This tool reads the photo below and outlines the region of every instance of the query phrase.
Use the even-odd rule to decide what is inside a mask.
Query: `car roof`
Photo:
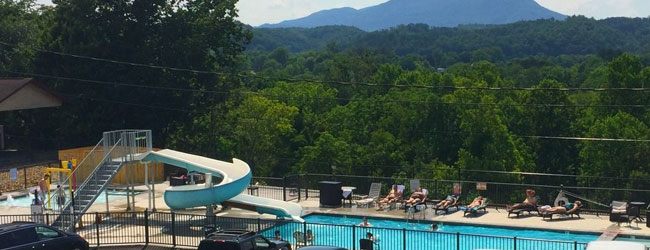
[[[36,225],[36,223],[30,222],[11,222],[13,223],[1,224],[0,227],[0,232],[13,230],[22,228],[31,227],[35,225]]]
[[[347,250],[347,249],[339,247],[327,246],[307,246],[309,247],[305,247],[299,248],[302,250]]]
[[[647,249],[645,245],[640,243],[633,242],[615,241],[593,241],[595,242],[590,242],[587,247],[588,250],[645,250]]]
[[[241,230],[226,230],[222,231],[213,233],[208,236],[209,239],[232,240],[237,240],[242,239],[248,237],[254,236],[257,234],[253,231]]]

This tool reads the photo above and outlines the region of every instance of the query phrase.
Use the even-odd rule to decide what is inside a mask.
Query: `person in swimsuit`
[[[485,201],[482,196],[479,196],[473,200],[467,207],[469,209],[479,208],[480,206],[484,204]]]
[[[404,203],[408,206],[410,206],[415,205],[415,204],[420,202],[425,199],[425,196],[422,187],[418,187],[418,189],[414,192],[412,194],[409,199]]]
[[[372,227],[372,224],[369,223],[367,217],[363,217],[362,222],[357,226],[364,227]]]
[[[38,184],[40,191],[39,193],[41,202],[46,202],[46,196],[49,188],[47,186],[47,182],[50,177],[49,173],[47,173],[43,175],[42,179],[39,180]]]
[[[516,204],[511,206],[507,206],[506,211],[510,212],[516,209],[531,208],[536,208],[537,206],[538,201],[535,195],[535,191],[531,189],[527,189],[526,192],[526,196],[527,198],[521,203]]]
[[[456,201],[459,197],[456,195],[448,195],[445,200],[440,201],[437,205],[436,203],[435,208],[445,208],[456,202]]]
[[[387,196],[383,199],[379,201],[378,207],[377,211],[381,210],[387,205],[396,201],[402,196],[402,192],[397,188],[397,185],[393,185],[391,190]]]
[[[565,213],[569,214],[574,212],[578,209],[579,209],[581,205],[581,201],[575,201],[574,203],[570,203],[562,205],[563,206],[550,207],[546,206],[541,208],[539,212],[544,214],[559,213]]]

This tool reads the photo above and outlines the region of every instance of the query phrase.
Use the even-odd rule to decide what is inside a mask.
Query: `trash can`
[[[331,181],[320,181],[318,185],[320,193],[320,197],[319,199],[321,207],[328,207],[332,208],[341,207],[342,203],[341,201],[342,193],[341,186],[342,186],[341,182]]]
[[[646,210],[646,226],[650,228],[650,208],[647,212]]]

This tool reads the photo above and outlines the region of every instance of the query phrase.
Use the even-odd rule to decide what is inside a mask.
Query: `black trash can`
[[[341,182],[329,181],[322,181],[318,183],[320,194],[320,207],[328,207],[332,208],[341,207],[342,203],[341,200],[342,197]]]
[[[650,228],[650,208],[646,213],[646,226]]]

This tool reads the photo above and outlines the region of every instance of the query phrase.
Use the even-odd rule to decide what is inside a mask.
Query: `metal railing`
[[[282,238],[296,248],[307,244],[336,246],[355,250],[360,249],[360,240],[365,238],[368,231],[376,236],[378,249],[391,250],[432,249],[449,250],[492,249],[517,250],[585,250],[586,242],[548,240],[498,236],[480,235],[449,232],[439,232],[377,227],[367,228],[350,225],[341,225],[314,223],[302,223],[290,221],[241,218],[162,212],[114,212],[105,218],[103,213],[89,213],[82,216],[83,227],[74,228],[76,233],[83,236],[92,247],[123,245],[127,244],[156,245],[179,247],[196,247],[204,239],[207,233],[221,229],[241,229],[255,231],[270,239],[275,238],[275,231],[279,232]],[[42,215],[0,215],[0,224],[18,221],[32,221],[49,225],[57,215],[44,214]],[[314,238],[308,238],[304,233],[311,231]]]
[[[57,214],[71,212],[73,215],[61,223],[70,227],[81,218],[87,209],[109,183],[103,183],[111,180],[114,173],[104,173],[104,175],[98,175],[100,169],[106,164],[110,164],[120,166],[128,162],[137,160],[138,155],[144,153],[151,151],[151,131],[147,130],[120,130],[116,131],[105,132],[102,139],[98,142],[74,170],[68,178],[63,182],[66,183],[71,178],[72,186],[66,190],[63,186],[56,189],[47,201],[43,203],[45,208],[50,209],[50,213]],[[79,202],[75,203],[75,200],[79,201],[84,189],[90,185],[91,192],[86,192],[86,197],[93,196],[90,200],[85,200],[91,203],[80,206]],[[129,187],[127,184],[127,198],[134,200],[134,193],[133,186]],[[60,194],[66,196],[70,193],[70,197],[66,197],[64,204],[58,204]],[[126,183],[133,183],[134,173],[126,173],[131,181]],[[74,214],[78,209],[80,214]]]
[[[269,177],[253,177],[249,186],[248,187],[247,192],[248,194],[267,198],[286,201],[290,201],[299,200],[299,187],[297,183],[292,181],[292,179],[288,177],[281,178]]]
[[[429,190],[429,199],[442,199],[452,192],[454,185],[459,185],[461,189],[461,202],[469,202],[479,195],[487,197],[492,205],[499,206],[521,202],[525,197],[525,189],[534,189],[541,200],[539,204],[553,204],[557,195],[560,190],[565,190],[601,204],[609,204],[614,200],[641,201],[650,203],[650,190],[641,189],[618,188],[583,186],[545,185],[538,184],[491,182],[451,180],[420,179],[420,186]],[[371,183],[378,182],[383,184],[381,194],[386,195],[393,184],[406,185],[406,192],[411,192],[410,178],[399,178],[381,177],[338,175],[314,174],[302,174],[294,177],[298,183],[299,199],[312,198],[318,197],[318,182],[334,180],[339,181],[345,186],[356,186],[355,194],[367,194]],[[607,213],[610,208],[587,202],[583,202],[585,210],[601,213]],[[484,184],[485,190],[477,190],[477,183]]]
[[[48,201],[43,201],[44,208],[50,209],[55,213],[61,213],[61,209],[71,202],[72,198],[71,194],[68,198],[67,194],[76,189],[78,182],[85,183],[90,175],[99,165],[97,164],[105,155],[103,151],[100,147],[103,143],[103,139],[96,144],[74,169],[69,176],[59,183],[72,183],[73,186],[66,189],[65,185],[51,191]],[[63,206],[59,206],[57,202],[60,193],[66,195],[66,204]],[[41,192],[45,192],[42,189]]]

